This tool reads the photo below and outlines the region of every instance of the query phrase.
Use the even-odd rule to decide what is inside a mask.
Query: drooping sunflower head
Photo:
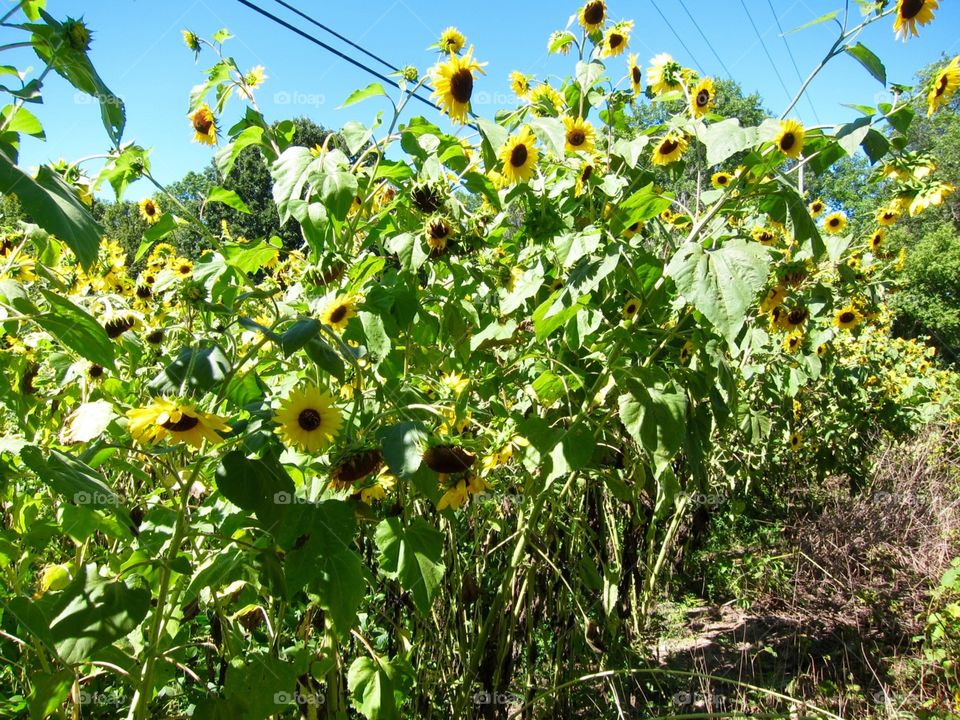
[[[376,473],[383,467],[383,456],[380,448],[369,448],[351,452],[343,456],[334,463],[330,471],[331,486],[335,489],[349,489]]]
[[[338,295],[327,303],[322,312],[320,318],[321,322],[338,332],[342,332],[346,327],[350,319],[356,315],[356,304],[355,300],[352,296],[346,295],[340,296]]]
[[[66,43],[72,50],[83,53],[89,49],[91,40],[91,33],[89,29],[82,20],[68,18],[62,25],[61,29]]]
[[[847,225],[847,219],[844,213],[840,211],[836,211],[826,216],[824,220],[824,228],[827,233],[832,234],[841,234]]]
[[[635,297],[631,297],[623,306],[622,312],[624,319],[630,321],[635,317],[641,306],[641,301]]]
[[[768,290],[760,304],[760,310],[765,313],[771,311],[772,309],[781,305],[785,299],[787,294],[786,288],[782,285],[778,284]]]
[[[652,161],[655,165],[668,165],[679,160],[688,147],[688,141],[682,134],[670,133],[659,141],[653,150]]]
[[[601,57],[612,57],[622,54],[626,49],[628,45],[631,31],[633,27],[632,21],[623,21],[609,28],[604,34],[600,53]]]
[[[438,44],[439,49],[443,52],[449,55],[458,55],[465,45],[466,39],[464,35],[455,27],[447,27],[441,34]]]
[[[413,186],[410,195],[412,201],[417,210],[423,213],[430,214],[439,209],[443,201],[443,197],[438,187],[431,183],[425,182]]]
[[[559,91],[548,83],[542,82],[537,85],[530,91],[529,98],[533,112],[538,116],[551,115],[556,115],[563,111],[566,105],[564,97]]]
[[[125,333],[136,326],[138,322],[137,316],[126,312],[119,312],[109,315],[104,323],[104,329],[108,337],[112,339],[117,339]]]
[[[853,304],[848,304],[835,312],[834,317],[834,325],[840,329],[846,330],[850,330],[856,327],[861,321],[863,317],[859,310]]]
[[[681,80],[683,76],[683,68],[668,53],[661,53],[650,60],[651,64],[647,71],[647,84],[655,94],[659,95],[682,89]]]
[[[772,245],[776,243],[778,237],[776,231],[770,227],[761,225],[753,228],[751,234],[754,240],[764,245]]]
[[[435,66],[431,72],[433,77],[435,90],[431,97],[438,98],[444,112],[448,114],[453,122],[464,124],[469,110],[474,85],[475,73],[485,74],[481,64],[472,58],[473,48],[472,45],[464,56],[452,54],[448,60]]]
[[[716,93],[714,81],[710,78],[703,78],[696,85],[691,92],[691,112],[694,117],[701,117],[708,113],[714,106],[716,102]]]
[[[447,245],[453,234],[453,228],[450,222],[445,218],[441,216],[435,216],[428,219],[425,224],[425,236],[428,244],[431,249],[436,252],[440,252],[446,249]]]
[[[201,448],[204,438],[212,443],[219,443],[223,439],[220,434],[231,430],[225,419],[219,416],[201,411],[188,404],[175,402],[166,398],[157,398],[144,407],[131,410],[126,413],[129,422],[128,429],[135,440],[142,443],[154,443],[169,438],[173,443],[185,442],[197,449]]]
[[[194,132],[194,141],[202,144],[215,145],[217,141],[217,132],[216,123],[212,112],[207,104],[203,103],[189,116]]]
[[[938,108],[947,103],[960,87],[960,55],[953,58],[948,65],[943,68],[934,76],[932,84],[928,93],[928,116],[932,115]]]
[[[595,145],[595,132],[593,126],[587,121],[582,118],[578,118],[564,117],[565,133],[565,149],[569,152],[593,152]]]
[[[511,89],[519,99],[527,99],[531,93],[530,77],[519,71],[512,71],[509,76],[509,80],[511,85]]]
[[[160,218],[162,212],[158,203],[152,198],[143,198],[138,204],[140,214],[144,221],[151,224],[156,223]]]
[[[196,34],[191,31],[185,29],[181,31],[185,45],[196,54],[201,51],[200,39]]]
[[[826,204],[822,199],[818,198],[809,203],[808,210],[812,218],[816,219],[826,210]]]
[[[425,465],[435,472],[448,475],[467,471],[476,460],[476,456],[460,446],[449,444],[438,444],[430,447],[423,453],[422,458]]]
[[[605,22],[607,17],[607,12],[606,5],[604,0],[589,0],[579,10],[578,17],[580,25],[589,33],[600,30]]]
[[[631,86],[634,96],[640,95],[643,89],[643,72],[638,62],[638,54],[630,54],[628,57],[628,74]]]
[[[805,138],[805,131],[802,125],[798,121],[791,119],[781,122],[779,131],[774,141],[777,148],[786,156],[795,159],[799,157],[803,149]]]
[[[502,173],[506,181],[511,184],[529,181],[532,176],[539,158],[539,150],[536,145],[536,139],[529,127],[525,126],[515,135],[510,137],[500,150],[498,156],[503,165]]]
[[[295,446],[308,453],[315,453],[330,445],[338,433],[342,423],[342,415],[339,409],[334,406],[332,397],[328,392],[315,386],[293,391],[282,403],[274,418],[278,426],[277,431],[285,443]]]
[[[911,36],[918,36],[917,25],[923,26],[933,21],[934,11],[938,9],[939,0],[897,0],[896,14],[893,27],[897,38],[902,37],[904,42]]]
[[[730,186],[734,179],[734,176],[728,172],[721,171],[713,174],[711,177],[711,183],[715,189],[724,189]]]

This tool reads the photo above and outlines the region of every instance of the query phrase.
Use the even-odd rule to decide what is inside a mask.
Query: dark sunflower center
[[[631,75],[633,83],[637,85],[641,84],[642,78],[642,74],[641,70],[638,66],[634,66],[631,71]]]
[[[155,330],[146,336],[146,342],[153,344],[158,344],[162,342],[163,338],[163,330]]]
[[[460,69],[451,76],[450,81],[450,93],[456,102],[464,104],[469,102],[472,95],[473,84],[474,80],[471,71],[467,69]]]
[[[512,151],[510,157],[510,164],[514,167],[521,167],[526,163],[528,156],[528,151],[525,145],[521,143],[515,146]]]
[[[725,175],[721,175],[717,177],[717,183],[720,185],[725,185],[729,182],[729,178]]]
[[[624,36],[618,33],[610,33],[608,44],[611,49],[615,49],[619,47],[623,44],[624,40]]]
[[[949,79],[945,72],[940,77],[938,81],[937,85],[935,89],[935,95],[938,97],[942,96],[945,92],[948,86]]]
[[[104,328],[109,338],[117,338],[132,327],[133,327],[134,322],[132,318],[119,318],[108,321],[105,325]]]
[[[340,322],[347,314],[347,307],[344,305],[338,305],[330,314],[330,318],[331,322],[335,324]]]
[[[298,418],[298,423],[301,428],[306,431],[313,431],[320,427],[322,420],[320,413],[316,410],[312,408],[307,408],[299,413]]]
[[[180,420],[174,422],[168,421],[162,424],[162,427],[167,430],[173,432],[186,432],[196,427],[199,423],[199,419],[182,413]]]
[[[574,146],[580,146],[585,142],[586,138],[585,132],[582,129],[576,128],[567,133],[567,139],[568,143]]]
[[[192,270],[192,268],[188,265],[181,265],[179,269],[181,274],[189,274]]]
[[[593,170],[593,165],[586,165],[583,170],[581,174],[581,180],[584,182],[588,180],[592,176]]]
[[[626,309],[627,314],[632,315],[637,311],[638,307],[639,306],[635,303],[632,302],[627,304]]]
[[[900,13],[903,18],[908,20],[913,18],[920,12],[924,5],[924,0],[904,0],[901,6]]]
[[[152,293],[151,289],[147,286],[138,286],[136,289],[136,294],[138,298],[143,299],[147,299],[151,297]]]
[[[773,238],[772,234],[768,232],[764,231],[764,232],[759,233],[759,238],[761,242],[770,242]]]
[[[702,108],[706,107],[710,101],[710,93],[707,89],[703,89],[698,93],[696,97],[696,101],[697,107]]]
[[[212,118],[208,115],[204,113],[197,113],[193,119],[193,124],[195,131],[201,134],[208,134],[213,124]]]
[[[145,214],[152,215],[156,213],[156,208],[153,203],[149,202],[144,205]]]
[[[808,315],[808,311],[804,308],[793,308],[788,315],[788,322],[793,325],[799,325],[807,319]]]
[[[436,240],[441,240],[447,237],[450,231],[445,222],[440,221],[438,222],[431,223],[430,228],[430,237]]]
[[[836,227],[840,225],[840,220],[837,218],[833,218],[829,220],[829,225],[833,227]]]
[[[839,318],[840,322],[845,324],[853,322],[855,318],[855,314],[850,311],[846,311],[841,314]]]
[[[783,135],[780,142],[780,146],[783,151],[788,151],[795,145],[796,141],[796,137],[792,132],[788,132]]]
[[[823,205],[819,203],[814,203],[812,207],[813,212],[818,212],[822,211],[823,207]]]
[[[893,213],[887,212],[886,211],[883,215],[884,220],[890,220],[894,217]]]
[[[676,151],[679,146],[679,142],[673,139],[669,139],[662,142],[658,150],[661,155],[669,155]]]
[[[101,365],[93,364],[88,370],[88,376],[95,379],[101,377],[104,373],[104,369]]]
[[[589,2],[584,8],[583,17],[587,24],[594,25],[598,25],[604,20],[605,10],[604,3],[599,1]]]

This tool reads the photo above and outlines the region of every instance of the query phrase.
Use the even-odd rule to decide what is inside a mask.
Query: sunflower
[[[760,310],[765,313],[782,304],[786,298],[787,294],[786,288],[782,285],[777,285],[769,289],[760,305]]]
[[[939,0],[898,0],[894,25],[895,37],[901,36],[905,42],[910,35],[918,36],[917,25],[925,25],[933,21],[933,11],[938,9]]]
[[[204,144],[215,145],[217,141],[217,130],[214,115],[207,104],[203,103],[189,116],[194,132],[194,141]]]
[[[252,68],[249,72],[244,75],[244,84],[251,90],[258,88],[267,78],[265,73],[265,69],[263,65],[259,65]]]
[[[679,160],[688,147],[688,140],[682,135],[672,133],[661,139],[653,151],[652,162],[656,165],[667,165]]]
[[[715,189],[723,189],[729,186],[735,178],[731,173],[721,171],[713,174],[711,177],[711,183]]]
[[[200,411],[188,404],[178,403],[165,398],[159,398],[144,407],[131,410],[126,413],[129,423],[129,431],[134,439],[142,443],[154,443],[170,438],[173,443],[184,442],[200,450],[204,438],[212,443],[219,443],[223,439],[219,433],[231,430],[225,418]]]
[[[460,508],[468,499],[467,482],[463,479],[459,479],[454,485],[448,488],[437,504],[437,509],[441,511],[448,508],[455,510]]]
[[[330,471],[330,483],[333,488],[339,490],[352,488],[373,474],[378,472],[383,468],[384,462],[383,455],[379,448],[371,448],[353,452],[340,458],[333,466]]]
[[[816,351],[818,358],[823,358],[827,353],[829,349],[829,345],[826,343],[822,343],[817,346]]]
[[[108,337],[112,339],[118,338],[137,325],[137,317],[129,313],[121,312],[110,316],[106,320],[103,327]]]
[[[193,264],[189,259],[182,257],[176,257],[168,263],[170,268],[180,279],[186,279],[192,277],[193,268]]]
[[[389,472],[385,467],[378,474],[373,484],[363,488],[358,493],[354,493],[353,497],[358,499],[366,505],[370,505],[375,501],[384,500],[388,492],[394,489],[397,483],[396,477]]]
[[[862,314],[851,304],[848,305],[836,311],[834,315],[834,325],[839,328],[845,330],[850,330],[856,327],[862,319]]]
[[[695,350],[695,346],[692,341],[687,341],[682,347],[680,351],[679,360],[681,365],[687,365],[690,361]]]
[[[797,352],[800,348],[802,346],[804,337],[802,333],[798,332],[792,332],[784,338],[783,345],[784,351],[792,354]]]
[[[622,310],[623,317],[627,320],[631,320],[635,317],[641,306],[641,303],[639,299],[632,297],[625,304]]]
[[[604,0],[590,0],[582,6],[578,14],[579,24],[589,33],[596,31],[602,28],[607,16],[606,11],[607,9]]]
[[[821,198],[817,198],[808,205],[808,210],[812,218],[817,218],[826,210],[826,204]]]
[[[356,307],[355,302],[352,296],[346,295],[344,296],[337,296],[326,304],[320,318],[321,322],[338,332],[342,332],[346,327],[349,320],[356,315]]]
[[[274,421],[278,424],[277,432],[287,444],[295,445],[305,452],[314,453],[329,445],[338,433],[342,423],[342,416],[340,410],[333,406],[333,400],[329,393],[314,386],[310,386],[305,389],[292,392],[281,404],[280,409],[274,414]]]
[[[545,112],[558,113],[563,110],[566,104],[564,97],[560,92],[548,83],[540,83],[531,90],[528,98],[530,102],[535,114],[541,115]]]
[[[781,122],[779,131],[774,141],[778,149],[788,157],[795,159],[799,157],[803,149],[805,137],[805,131],[802,125],[796,120],[790,119]]]
[[[682,74],[682,66],[678,63],[667,53],[662,53],[651,59],[651,65],[647,70],[647,84],[657,96],[669,92],[682,89],[680,81]]]
[[[845,228],[847,223],[847,219],[844,213],[838,211],[832,213],[825,218],[824,223],[824,229],[830,234],[840,234]]]
[[[942,204],[944,198],[955,190],[954,186],[944,183],[940,183],[918,193],[909,204],[909,213],[911,217],[919,214],[931,206],[938,206]]]
[[[595,145],[595,133],[594,129],[590,123],[581,118],[564,117],[564,124],[566,129],[565,140],[565,149],[570,152],[593,152]]]
[[[459,397],[469,384],[469,379],[465,378],[462,374],[451,371],[440,378],[440,384]]]
[[[876,220],[880,226],[888,226],[893,224],[899,216],[900,212],[898,208],[891,206],[882,208],[876,213]]]
[[[163,342],[164,336],[164,330],[159,328],[153,330],[144,336],[145,341],[152,345],[159,345]]]
[[[877,228],[870,237],[868,243],[871,250],[875,253],[879,250],[883,243],[885,235],[885,231],[881,228]]]
[[[628,57],[628,75],[634,96],[639,96],[643,90],[643,72],[638,62],[638,58],[637,54],[630,54]]]
[[[510,72],[509,79],[512,90],[519,99],[527,99],[531,93],[530,78],[522,72],[516,71]]]
[[[711,78],[704,78],[694,87],[691,93],[691,111],[694,117],[701,117],[711,110],[715,104],[716,100],[716,92],[714,83]]]
[[[195,53],[199,53],[201,49],[200,42],[200,38],[194,33],[188,30],[181,30],[184,42],[184,43],[189,49]]]
[[[451,225],[445,218],[437,216],[428,219],[425,225],[425,235],[429,246],[433,251],[440,252],[444,250],[453,235],[453,229]]]
[[[519,133],[509,138],[499,152],[498,157],[503,163],[503,175],[510,184],[516,184],[527,181],[531,178],[539,156],[539,151],[535,144],[535,139],[529,127],[524,126]]]
[[[770,227],[764,226],[756,226],[751,231],[751,235],[754,240],[762,244],[767,246],[775,244],[777,237],[776,231]]]
[[[140,214],[144,221],[150,224],[156,223],[160,218],[162,212],[157,202],[152,198],[143,198],[138,204]]]
[[[475,71],[485,75],[481,65],[472,58],[473,49],[472,45],[464,56],[452,55],[448,61],[436,65],[432,70],[435,90],[431,97],[439,98],[442,108],[450,117],[453,122],[464,124],[469,107],[473,89]]]
[[[809,317],[809,312],[807,308],[801,305],[799,305],[790,309],[783,318],[783,324],[786,329],[791,330],[797,329],[803,325]]]
[[[802,435],[796,431],[791,434],[789,439],[790,445],[791,450],[795,452],[799,451],[803,445],[803,440]]]
[[[467,471],[475,462],[476,456],[458,445],[446,444],[438,444],[427,449],[422,456],[423,463],[432,470],[441,474],[452,474]]]
[[[601,57],[611,57],[619,55],[627,48],[629,41],[630,35],[633,25],[632,21],[624,21],[608,29],[605,33],[602,42]]]
[[[938,108],[948,102],[960,86],[960,55],[953,58],[948,65],[938,72],[934,79],[928,94],[928,116],[932,115]]]
[[[451,55],[458,55],[465,45],[466,40],[464,35],[455,27],[447,27],[441,34],[438,44],[441,51]]]

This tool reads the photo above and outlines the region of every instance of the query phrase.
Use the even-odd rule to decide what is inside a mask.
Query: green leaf
[[[400,657],[389,660],[380,657],[375,660],[366,656],[360,656],[354,660],[349,669],[347,679],[353,707],[369,720],[402,720],[405,716],[400,713],[401,708],[415,681],[415,673],[408,663]]]
[[[281,716],[277,701],[292,696],[292,691],[297,685],[297,677],[305,670],[296,664],[273,656],[262,650],[247,651],[232,660],[226,674],[223,692],[227,703],[233,703],[232,712],[224,712],[223,719],[263,720]],[[209,717],[216,717],[217,708],[211,708]],[[193,718],[199,714],[194,711]],[[231,710],[229,706],[224,711]]]
[[[578,61],[575,70],[575,76],[578,84],[584,93],[589,92],[602,76],[604,71],[604,67],[602,63],[594,61],[588,62]]]
[[[35,318],[37,323],[67,347],[91,362],[110,368],[114,368],[115,347],[103,328],[95,319],[83,310],[64,298],[43,288],[41,292],[51,310]]]
[[[391,347],[391,341],[386,332],[382,318],[379,315],[364,311],[360,311],[358,315],[364,331],[367,349],[376,362],[380,362],[389,354]]]
[[[292,146],[284,151],[271,166],[271,175],[274,181],[273,192],[273,198],[279,211],[281,224],[285,223],[291,216],[290,206],[291,200],[300,200],[307,185],[309,172],[318,159],[314,157],[307,148],[299,146]]]
[[[231,362],[218,346],[197,349],[184,348],[173,362],[151,380],[148,387],[155,393],[175,395],[181,393],[181,387],[185,385],[188,390],[201,394],[210,390],[216,385],[223,381],[231,369]]]
[[[540,118],[531,118],[528,123],[537,138],[543,143],[544,147],[551,151],[559,157],[563,157],[566,145],[566,133],[564,124],[559,118],[545,117]]]
[[[387,249],[396,254],[404,271],[415,272],[419,269],[429,256],[423,248],[422,242],[419,236],[409,233],[401,233],[387,240]]]
[[[311,318],[302,318],[298,320],[280,335],[280,345],[284,356],[288,357],[292,354],[306,345],[309,341],[317,336],[321,328],[321,324],[317,319]]]
[[[31,673],[30,679],[33,686],[29,698],[29,710],[31,720],[42,720],[52,714],[68,698],[74,679],[73,673],[66,668],[53,674],[35,671]]]
[[[687,243],[678,250],[665,270],[666,274],[673,278],[683,297],[707,318],[719,334],[725,338],[731,347],[735,347],[735,340],[745,321],[746,312],[766,283],[769,270],[769,255],[762,246],[740,239],[735,239],[727,242],[718,249],[707,251],[697,242]]]
[[[827,13],[811,21],[784,33],[785,36],[826,22],[837,17],[840,11],[836,10]]]
[[[343,360],[339,354],[320,336],[316,336],[308,341],[305,346],[305,350],[308,357],[322,369],[342,382],[345,380],[345,365]]]
[[[31,177],[15,165],[9,154],[9,146],[0,145],[0,193],[16,195],[25,211],[40,226],[67,244],[85,269],[90,267],[97,257],[100,240],[103,230],[94,220],[88,209],[82,204],[75,190],[64,181],[61,176],[45,165],[39,168],[36,178]]]
[[[380,552],[379,562],[381,573],[392,579],[398,579],[402,588],[409,593],[421,615],[428,618],[431,605],[445,573],[445,567],[442,560],[443,546],[443,536],[441,532],[421,519],[415,519],[405,527],[398,516],[384,519],[377,527],[374,539]]]
[[[384,457],[391,472],[399,478],[407,478],[414,474],[420,467],[422,460],[422,454],[428,439],[428,434],[418,424],[411,422],[404,422],[395,425],[389,426],[378,431],[377,436],[383,447]]]
[[[36,474],[39,479],[48,485],[64,499],[74,504],[102,509],[116,509],[121,501],[101,474],[72,455],[55,450],[49,450],[46,458],[38,447],[29,444],[21,449],[20,456],[26,466]]]
[[[389,97],[383,86],[379,83],[373,82],[366,87],[352,92],[338,109],[344,108],[371,97],[380,96]]]
[[[358,180],[352,173],[345,171],[334,171],[324,174],[320,186],[320,198],[332,216],[341,221],[345,219],[358,193]]]
[[[756,145],[758,141],[758,133],[757,128],[741,128],[739,118],[729,118],[720,122],[698,126],[697,133],[698,138],[707,147],[707,163],[712,166],[720,164],[733,155]]]
[[[621,420],[630,435],[652,458],[657,476],[661,474],[680,449],[684,435],[687,400],[685,395],[673,389],[651,385],[647,386],[641,382],[627,381],[627,392],[621,395],[618,400]]]
[[[213,186],[208,193],[207,198],[207,202],[218,202],[226,205],[240,212],[247,214],[251,214],[251,210],[235,191],[230,190],[217,186]]]
[[[227,265],[234,267],[246,274],[256,273],[265,266],[278,258],[278,249],[263,239],[252,244],[228,244],[223,247],[224,260]]]
[[[251,146],[260,146],[263,142],[264,128],[257,126],[251,126],[244,129],[233,141],[222,148],[215,154],[215,163],[222,176],[228,175],[232,169],[237,159],[243,150]]]
[[[890,146],[889,140],[880,132],[872,128],[870,128],[862,143],[862,147],[872,163],[875,163],[881,160],[889,150]]]
[[[847,45],[844,49],[845,52],[853,57],[878,81],[885,86],[887,81],[886,76],[886,70],[884,65],[878,56],[861,43],[858,42],[854,45]]]
[[[347,636],[358,621],[357,613],[366,595],[365,570],[360,557],[350,549],[333,552],[328,549],[317,556],[303,558],[304,563],[314,563],[314,570],[316,577],[312,580],[310,589],[317,594],[321,608],[327,613],[336,631],[342,636]]]
[[[0,118],[4,127],[5,132],[25,133],[40,139],[45,139],[45,135],[41,123],[32,112],[22,105],[18,107],[11,105],[7,105],[0,113]]]
[[[217,489],[229,500],[242,509],[253,512],[267,530],[273,532],[280,526],[290,505],[294,502],[295,485],[283,466],[273,457],[249,458],[243,450],[235,450],[226,454],[221,460],[215,475]]]

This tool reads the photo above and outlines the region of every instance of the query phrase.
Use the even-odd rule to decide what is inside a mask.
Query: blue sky
[[[370,83],[374,78],[232,0],[48,0],[48,11],[58,18],[83,16],[94,32],[91,56],[104,81],[126,103],[127,123],[124,139],[149,147],[155,176],[166,184],[209,162],[213,149],[193,143],[186,114],[189,89],[202,81],[214,57],[207,48],[197,62],[183,44],[181,30],[186,27],[207,38],[224,26],[236,36],[225,47],[244,69],[263,64],[269,77],[257,97],[268,120],[305,115],[332,129],[352,119],[370,122],[383,100],[372,100],[338,111],[349,92]],[[436,57],[425,50],[446,26],[457,25],[475,47],[475,57],[488,63],[474,90],[474,112],[488,116],[511,99],[507,77],[514,68],[546,79],[573,73],[574,58],[547,55],[545,42],[552,31],[564,27],[579,5],[538,0],[436,3],[425,0],[367,0],[363,2],[322,2],[315,0],[287,1],[397,66],[411,63],[426,71]],[[771,111],[778,115],[789,100],[739,0],[673,0],[656,3],[669,22],[665,23],[650,0],[608,0],[610,16],[637,22],[629,47],[643,62],[662,51],[708,75],[723,77],[727,74],[682,7],[684,3],[728,69],[746,91],[759,91]],[[63,157],[72,160],[105,151],[109,147],[96,104],[54,76],[46,82],[43,106],[31,106],[45,127],[47,141],[24,138],[20,162],[29,166]],[[885,61],[890,82],[910,83],[916,69],[942,55],[960,53],[960,3],[943,0],[935,21],[907,43],[895,41],[890,21],[884,20],[868,29],[860,39]],[[807,124],[843,122],[856,114],[841,103],[874,104],[889,96],[852,58],[839,57],[810,86],[810,103],[803,99],[792,114]],[[843,5],[843,0],[743,0],[791,95],[801,86],[776,21],[786,32]],[[827,23],[786,36],[801,74],[804,78],[837,36],[834,24]],[[301,20],[271,0],[256,0],[257,4],[357,57],[358,53]],[[28,49],[5,52],[2,63],[38,68],[40,61]],[[625,56],[608,60],[609,75],[618,76],[625,72]],[[142,181],[128,190],[130,200],[149,195],[152,188]],[[449,126],[427,107],[414,102],[412,111]],[[236,102],[222,126],[226,128],[241,110]],[[4,28],[2,45],[20,39]],[[684,50],[673,31],[681,37],[694,56]]]

